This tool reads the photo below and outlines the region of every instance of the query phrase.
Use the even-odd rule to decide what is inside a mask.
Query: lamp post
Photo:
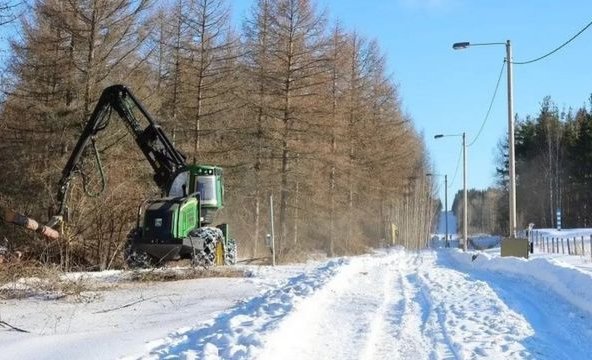
[[[467,252],[468,234],[467,230],[468,224],[468,213],[467,190],[467,171],[466,148],[466,140],[465,131],[461,134],[452,134],[448,135],[440,134],[434,136],[435,139],[446,137],[457,136],[462,136],[463,167],[463,250]]]
[[[445,207],[444,205],[445,213],[445,247],[447,248],[449,247],[449,243],[448,238],[449,238],[448,231],[448,215],[447,194],[447,187],[448,189],[447,180],[447,174],[444,175],[445,181]],[[427,173],[426,176],[442,176],[441,174],[437,174]]]
[[[515,164],[515,148],[514,129],[513,106],[513,92],[512,69],[512,49],[510,39],[505,42],[483,43],[457,42],[453,44],[453,49],[456,50],[464,49],[473,46],[505,45],[506,51],[507,73],[508,122],[509,157],[509,224],[510,226],[509,233],[510,238],[516,238],[516,187]]]

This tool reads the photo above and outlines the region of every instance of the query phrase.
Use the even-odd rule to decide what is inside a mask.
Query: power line
[[[463,150],[461,146],[461,149],[459,153],[459,156],[457,162],[455,171],[452,179],[449,183],[448,188],[451,188],[454,183],[455,180],[457,175],[460,163],[460,162],[462,155]]]
[[[551,55],[559,50],[568,44],[576,38],[586,30],[592,25],[592,21],[589,23],[577,33],[568,40],[562,44],[558,47],[546,54],[537,58],[527,61],[520,62],[516,62],[512,61],[511,63],[513,64],[520,65],[532,63],[543,59]]]
[[[505,59],[502,64],[496,85],[487,112],[483,120],[480,128],[477,134],[473,140],[473,141],[468,144],[469,147],[473,145],[476,142],[480,135],[489,117],[499,86],[502,76],[505,65]]]

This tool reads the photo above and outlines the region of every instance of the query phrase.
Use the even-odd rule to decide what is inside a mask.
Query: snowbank
[[[592,274],[581,270],[567,264],[560,264],[544,258],[527,259],[510,257],[493,257],[484,253],[465,253],[459,250],[451,250],[442,253],[450,254],[450,257],[467,271],[493,271],[498,273],[516,275],[539,286],[546,287],[573,305],[582,310],[592,314]]]
[[[469,237],[469,241],[472,246],[477,249],[488,249],[499,246],[501,242],[501,236],[497,236],[485,234],[476,234],[478,235],[473,235]]]

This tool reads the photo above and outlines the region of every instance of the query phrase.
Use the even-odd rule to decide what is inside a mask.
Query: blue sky
[[[345,27],[378,40],[387,57],[389,70],[398,85],[405,112],[411,116],[416,127],[423,135],[437,173],[449,175],[449,206],[455,192],[462,188],[462,165],[454,176],[459,158],[461,139],[454,137],[434,140],[433,136],[440,133],[451,134],[466,132],[468,142],[474,139],[485,115],[505,56],[504,45],[477,47],[455,52],[451,46],[454,42],[467,41],[475,43],[512,41],[514,61],[530,60],[546,53],[564,42],[592,20],[592,1],[588,0],[360,0],[316,0],[317,7],[328,11],[331,20],[340,19]],[[530,65],[514,65],[514,110],[519,116],[536,115],[543,97],[550,95],[559,108],[584,106],[592,91],[592,75],[590,59],[592,52],[592,29],[589,29],[567,46],[548,58]],[[496,148],[498,141],[507,134],[507,109],[506,76],[505,71],[491,113],[482,133],[473,146],[468,148],[468,187],[482,189],[494,184]],[[228,0],[233,9],[234,24],[240,29],[242,19],[253,4],[254,0]],[[5,38],[10,29],[3,28],[0,39]],[[440,186],[441,199],[444,186]]]
[[[462,188],[462,165],[452,183],[461,147],[461,138],[432,139],[435,134],[443,133],[450,134],[466,132],[468,141],[472,140],[477,133],[486,114],[505,55],[504,45],[475,47],[459,51],[451,50],[453,42],[468,41],[475,43],[511,41],[514,61],[530,60],[546,53],[567,40],[592,20],[592,1],[587,0],[370,0],[318,0],[318,7],[327,9],[332,20],[338,18],[351,30],[355,29],[369,38],[377,38],[387,57],[390,71],[399,88],[405,110],[413,119],[417,129],[423,133],[437,173],[449,175],[449,207],[454,193]],[[543,97],[550,95],[559,107],[578,107],[586,104],[592,89],[592,27],[567,46],[547,59],[528,65],[514,65],[514,110],[521,118],[528,114],[536,115]],[[505,71],[491,113],[482,133],[473,146],[468,148],[468,187],[482,189],[494,184],[496,145],[501,138],[507,136],[507,84]],[[249,0],[231,1],[236,19],[243,16],[253,1]],[[444,186],[440,186],[442,200]]]

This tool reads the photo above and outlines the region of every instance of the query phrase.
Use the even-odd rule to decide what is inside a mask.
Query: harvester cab
[[[236,263],[236,242],[231,239],[227,223],[212,227],[215,213],[224,206],[224,194],[223,171],[220,167],[208,165],[187,164],[184,155],[176,149],[164,132],[140,102],[124,85],[113,85],[104,90],[71,155],[63,171],[58,191],[58,213],[49,222],[54,226],[69,213],[67,205],[70,184],[76,174],[81,173],[80,162],[85,150],[91,145],[99,165],[99,152],[96,148],[95,137],[108,126],[113,111],[117,113],[154,170],[153,179],[162,192],[162,197],[144,201],[139,208],[136,227],[129,233],[124,251],[124,260],[131,268],[156,266],[170,260],[189,258],[195,265],[232,264]],[[101,171],[103,190],[107,184]],[[86,176],[82,176],[83,188],[86,188],[85,182]]]
[[[222,168],[216,166],[202,165],[188,165],[185,169],[176,175],[168,192],[168,196],[178,197],[181,196],[187,196],[187,193],[193,193],[199,195],[201,207],[201,213],[199,219],[202,224],[211,224],[216,211],[220,209],[224,206],[224,191],[223,172]]]

